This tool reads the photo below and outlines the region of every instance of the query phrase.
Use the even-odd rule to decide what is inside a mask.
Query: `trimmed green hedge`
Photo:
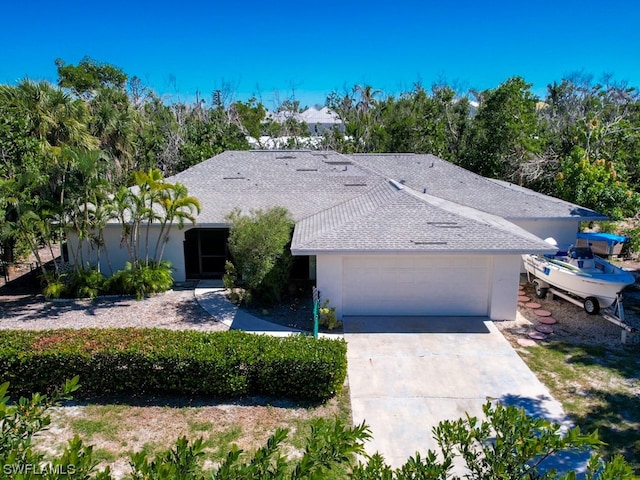
[[[47,392],[67,379],[79,374],[82,387],[79,394],[86,397],[117,394],[183,394],[206,395],[223,398],[259,395],[318,401],[328,399],[342,388],[346,375],[346,343],[342,340],[315,339],[309,336],[273,337],[236,331],[208,332],[126,328],[122,329],[67,329],[44,331],[0,331],[0,382],[10,381],[12,390],[20,394],[36,391]]]

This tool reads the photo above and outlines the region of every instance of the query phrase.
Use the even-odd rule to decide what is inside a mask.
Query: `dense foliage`
[[[230,252],[233,259],[233,264],[227,264],[225,279],[234,281],[238,280],[253,295],[265,301],[279,301],[288,281],[292,262],[292,258],[289,248],[294,223],[288,210],[282,207],[274,207],[267,210],[257,210],[245,215],[239,210],[232,211],[227,218],[231,224],[228,242]],[[228,287],[234,287],[231,281]]]
[[[478,173],[528,187],[598,210],[616,219],[635,216],[639,208],[640,162],[640,99],[637,89],[606,75],[598,82],[586,74],[573,74],[549,85],[544,96],[534,95],[531,84],[521,77],[509,78],[493,89],[465,91],[440,83],[428,89],[420,84],[393,96],[366,84],[330,94],[325,102],[344,123],[308,142],[312,129],[300,121],[302,106],[295,96],[281,99],[278,94],[269,114],[259,97],[237,102],[229,85],[213,92],[209,101],[198,94],[192,102],[160,98],[137,78],[114,66],[86,57],[76,65],[57,59],[58,85],[26,79],[14,85],[0,85],[0,241],[2,260],[11,261],[43,245],[50,247],[72,232],[94,245],[96,256],[109,254],[99,230],[125,198],[121,187],[140,186],[146,196],[165,195],[177,204],[187,197],[178,211],[193,213],[198,209],[185,192],[165,190],[155,182],[228,149],[249,149],[251,144],[266,148],[266,136],[277,137],[280,148],[330,148],[340,152],[404,152],[431,153]],[[128,206],[137,215],[125,237],[128,247],[138,242],[136,226],[148,221],[151,213]],[[141,256],[145,262],[158,253],[161,261],[162,240]],[[96,264],[97,258],[77,258],[82,268]]]
[[[338,421],[319,420],[312,426],[300,453],[286,455],[288,430],[279,428],[264,445],[251,454],[232,447],[223,462],[202,474],[204,446],[202,439],[191,441],[184,437],[177,440],[172,448],[151,458],[143,451],[131,455],[129,479],[184,480],[238,480],[243,479],[308,480],[326,478],[334,474],[339,478],[358,480],[410,480],[419,479],[460,480],[459,467],[466,467],[469,473],[464,477],[480,480],[512,479],[533,480],[571,480],[576,478],[576,471],[558,473],[545,462],[551,457],[577,450],[585,450],[600,443],[596,433],[584,435],[576,428],[562,434],[560,426],[529,417],[521,409],[487,403],[484,407],[484,421],[470,416],[460,420],[441,422],[433,431],[440,451],[429,450],[423,459],[418,453],[397,470],[389,467],[381,455],[367,456],[363,444],[372,437],[366,424],[350,427]],[[92,447],[86,446],[78,436],[70,441],[62,454],[48,457],[34,449],[32,438],[50,424],[49,409],[78,389],[78,377],[74,377],[47,397],[35,392],[30,399],[23,397],[11,405],[7,393],[9,381],[0,385],[0,468],[5,478],[28,479],[40,478],[113,480],[110,469],[98,470]],[[625,480],[634,478],[630,467],[619,456],[604,464],[593,455],[584,476],[588,480]]]
[[[83,380],[83,394],[91,396],[115,394],[135,395],[153,393],[208,395],[223,398],[257,395],[313,400],[325,400],[341,390],[346,376],[346,346],[343,341],[322,339],[318,340],[306,336],[272,337],[235,331],[214,333],[130,328],[126,329],[95,329],[40,331],[0,331],[0,377],[10,381],[14,389],[22,393],[34,391],[49,391],[70,375],[80,375]]]

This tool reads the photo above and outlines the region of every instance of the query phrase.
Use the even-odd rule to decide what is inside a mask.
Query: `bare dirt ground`
[[[533,286],[526,281],[526,275],[521,275],[521,284],[529,301],[541,304],[541,309],[549,311],[558,322],[553,326],[554,332],[548,336],[548,341],[565,341],[571,343],[582,344],[605,345],[612,348],[627,348],[631,345],[636,345],[639,340],[639,333],[627,334],[627,346],[623,345],[621,341],[621,327],[613,324],[598,315],[589,315],[580,307],[560,298],[553,298],[549,294],[546,299],[538,299],[535,294]],[[518,340],[528,338],[528,332],[534,329],[535,325],[539,324],[539,317],[534,313],[534,309],[526,307],[524,302],[520,302],[517,320],[511,321],[495,322],[503,334],[514,346],[518,347]],[[624,268],[632,272],[636,278],[636,284],[627,288],[623,295],[624,299],[625,319],[629,326],[640,330],[640,262],[628,260],[616,262]]]

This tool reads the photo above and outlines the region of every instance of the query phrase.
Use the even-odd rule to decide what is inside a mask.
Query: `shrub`
[[[105,287],[106,277],[95,269],[81,269],[68,274],[68,290],[71,297],[76,298],[94,298],[105,292]]]
[[[283,338],[255,335],[237,331],[223,332],[207,332],[128,328],[124,329],[93,329],[38,331],[0,331],[0,377],[10,381],[19,392],[48,391],[70,375],[79,375],[83,380],[83,395],[136,394],[156,393],[209,395],[220,398],[238,397],[248,395],[266,395],[317,401],[327,399],[341,389],[346,375],[346,346],[344,341],[297,336]]]
[[[287,286],[291,264],[290,254],[287,247],[290,243],[293,224],[290,213],[284,207],[274,207],[268,210],[260,210],[252,211],[250,215],[242,215],[241,211],[237,209],[231,212],[227,217],[231,224],[228,243],[229,250],[235,262],[235,266],[244,286],[257,297],[263,300],[277,300]]]
[[[223,276],[223,284],[226,289],[231,290],[236,287],[237,277],[237,272],[235,267],[232,262],[226,260],[225,267],[225,273]]]
[[[110,293],[117,294],[134,295],[138,300],[149,294],[160,293],[169,290],[173,284],[172,270],[170,262],[163,261],[159,265],[139,263],[133,264],[128,262],[123,270],[117,272],[107,281],[106,290]]]
[[[45,285],[43,289],[43,294],[46,298],[53,299],[57,299],[65,297],[68,295],[68,287],[62,276],[51,276],[45,276],[44,281]]]
[[[330,306],[330,302],[327,298],[319,308],[319,324],[327,329],[332,330],[338,327],[342,324],[337,318],[335,312],[336,308]]]

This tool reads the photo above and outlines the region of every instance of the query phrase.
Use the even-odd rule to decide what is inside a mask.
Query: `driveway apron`
[[[423,454],[429,449],[438,450],[431,430],[441,421],[447,419],[454,420],[465,416],[465,412],[475,416],[481,416],[483,404],[488,400],[497,400],[502,403],[523,407],[531,415],[568,425],[560,404],[552,398],[546,387],[541,384],[489,319],[477,317],[345,317],[344,322],[345,338],[348,344],[348,375],[354,425],[365,421],[370,426],[373,437],[366,447],[368,453],[380,452],[393,467],[399,467],[417,452]]]

